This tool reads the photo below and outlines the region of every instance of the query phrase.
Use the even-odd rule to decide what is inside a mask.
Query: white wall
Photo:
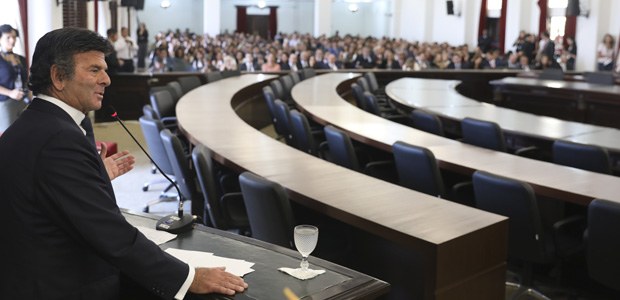
[[[428,1],[424,0],[402,0],[401,5],[401,10],[393,12],[396,14],[400,14],[400,34],[398,37],[408,40],[426,40],[427,33],[426,28],[431,26],[427,25],[427,13],[426,8]]]
[[[447,14],[447,8],[446,1],[432,1],[432,14],[433,18],[428,21],[432,21],[432,33],[433,41],[440,42],[447,42],[450,44],[457,45],[465,43],[466,30],[471,30],[471,28],[467,29],[465,25],[466,16],[462,14],[461,16]],[[467,11],[463,12],[467,14]]]
[[[32,56],[37,42],[43,35],[52,30],[62,28],[62,7],[56,5],[56,0],[29,0],[28,4],[29,9],[28,12],[29,42],[29,51],[30,61],[32,61]]]
[[[166,31],[170,29],[174,30],[178,28],[183,32],[187,27],[191,32],[200,33],[204,33],[203,0],[183,0],[171,1],[172,5],[166,9],[160,7],[160,0],[145,0],[144,11],[139,11],[135,14],[132,14],[132,22],[134,22],[139,18],[140,22],[144,22],[149,32],[150,43],[154,41],[154,37],[157,32]],[[137,27],[132,23],[131,30],[134,35]],[[119,14],[119,20],[122,20],[122,16]],[[126,9],[124,13],[126,16]]]

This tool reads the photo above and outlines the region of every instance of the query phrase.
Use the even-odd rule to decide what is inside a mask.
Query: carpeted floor
[[[94,126],[95,136],[98,141],[115,141],[118,145],[118,150],[128,150],[136,157],[136,163],[134,169],[126,174],[114,180],[113,183],[117,201],[119,207],[137,211],[141,211],[149,201],[158,199],[161,192],[168,184],[158,171],[157,175],[151,173],[151,165],[146,156],[117,122],[109,123],[96,123]],[[166,215],[176,211],[178,206],[176,202],[171,201],[154,204],[150,209],[150,213],[161,215]],[[148,148],[144,140],[138,121],[125,121],[124,123],[142,145],[148,150]],[[148,191],[144,192],[142,189],[144,183],[149,181],[159,181],[160,183],[151,185]],[[184,206],[189,213],[190,206],[190,202],[186,202]]]

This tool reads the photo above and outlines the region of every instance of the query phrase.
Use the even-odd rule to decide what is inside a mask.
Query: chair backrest
[[[614,85],[615,83],[615,78],[613,73],[611,72],[587,72],[584,74],[585,80],[586,82],[595,84],[610,85]]]
[[[272,119],[272,123],[277,134],[283,137],[286,135],[286,124],[279,122],[277,117],[275,101],[277,99],[274,94],[272,88],[269,86],[265,86],[263,89],[263,94],[270,114]]]
[[[169,159],[166,151],[164,147],[160,133],[164,128],[163,124],[158,120],[149,118],[145,116],[139,117],[139,121],[143,135],[145,139],[149,153],[153,160],[159,165],[163,172],[169,175],[173,175],[174,173]]]
[[[310,68],[304,68],[301,72],[302,78],[303,80],[308,79],[312,77],[316,76],[316,72],[314,69]]]
[[[282,186],[278,184],[248,172],[244,172],[239,176],[239,180],[244,201],[248,214],[252,237],[264,241],[285,247],[292,248],[292,239],[295,222],[289,200],[286,192]]]
[[[182,76],[177,79],[182,89],[182,91],[183,95],[192,90],[202,85],[200,79],[196,76]]]
[[[301,81],[300,74],[301,73],[293,71],[289,73],[290,76],[294,83],[295,84],[299,83]]]
[[[218,71],[213,71],[206,73],[207,79],[207,83],[209,83],[217,81],[222,79],[223,78],[222,74]]]
[[[215,174],[213,164],[209,150],[204,146],[199,144],[195,146],[192,152],[192,158],[198,179],[200,188],[205,199],[205,213],[204,220],[210,220],[214,227],[219,229],[228,230],[228,225],[222,213],[222,209],[220,205],[220,198],[214,178]]]
[[[220,72],[223,78],[227,78],[232,77],[239,76],[241,75],[241,71],[239,70],[225,70]]]
[[[374,73],[372,72],[366,72],[364,76],[367,80],[369,84],[370,90],[371,92],[375,93],[379,88],[378,82]]]
[[[438,116],[429,112],[419,109],[411,111],[410,118],[412,121],[414,128],[437,135],[441,136],[445,136],[445,134],[442,123]]]
[[[285,139],[286,143],[291,146],[295,146],[295,142],[291,133],[290,110],[287,104],[277,98],[274,102],[275,108],[275,116],[277,123],[281,130]]]
[[[328,143],[330,158],[332,162],[355,171],[362,171],[350,137],[340,130],[330,125],[324,127],[325,136]]]
[[[178,185],[183,197],[195,201],[192,204],[192,213],[198,213],[202,216],[204,213],[204,203],[201,197],[197,197],[197,188],[195,184],[195,176],[189,168],[189,161],[181,143],[180,139],[169,130],[164,128],[160,133],[163,144],[171,164],[177,185]],[[193,209],[200,206],[199,212]]]
[[[371,92],[369,84],[366,78],[362,76],[357,79],[357,84],[362,88],[364,92]]]
[[[506,152],[507,148],[505,142],[503,132],[497,123],[470,118],[464,118],[461,122],[461,126],[463,138],[463,142],[473,145],[493,150]]]
[[[293,135],[293,139],[296,141],[297,149],[305,152],[315,156],[319,155],[315,140],[313,135],[308,121],[305,115],[296,110],[292,109],[290,112],[291,135]]]
[[[277,99],[286,100],[285,95],[284,88],[279,80],[272,80],[270,83],[270,85],[276,98]]]
[[[399,179],[400,185],[434,196],[445,197],[445,191],[443,181],[433,153],[428,149],[405,143],[401,141],[397,141],[392,148]]]
[[[178,81],[172,81],[167,83],[167,86],[170,88],[171,94],[173,97],[174,103],[176,104],[180,98],[184,95],[183,89]]]
[[[158,119],[158,115],[150,104],[145,104],[143,107],[142,112],[143,110],[143,116],[149,119]]]
[[[561,69],[551,68],[547,68],[542,71],[539,76],[539,79],[552,80],[563,80],[564,78],[564,73]]]
[[[291,91],[294,85],[294,82],[291,76],[290,75],[286,75],[279,78],[282,84],[284,93],[284,98],[287,101],[291,99]]]
[[[546,236],[543,229],[536,197],[529,184],[508,178],[499,176],[482,171],[476,171],[473,176],[473,182],[476,207],[483,210],[508,217],[509,219],[508,250],[510,258],[537,263],[548,263],[553,250],[546,243]]]
[[[150,99],[151,105],[157,114],[158,119],[161,119],[165,117],[175,117],[175,104],[172,96],[168,90],[160,90],[150,95]]]
[[[620,250],[620,218],[620,203],[599,199],[595,199],[588,205],[588,223],[586,247],[586,254],[588,270],[590,277],[607,286],[616,290],[620,290]]]
[[[381,116],[381,111],[375,95],[369,92],[370,91],[365,91],[364,93],[363,91],[364,101],[364,106],[366,111],[370,113],[374,114],[378,116]]]
[[[352,94],[358,108],[359,108],[366,111],[364,96],[363,94],[364,92],[362,88],[359,84],[355,83],[352,83],[351,86]]]
[[[609,155],[606,149],[599,146],[582,144],[561,140],[556,140],[553,144],[552,150],[553,156],[553,161],[558,164],[595,172],[606,174],[611,174],[611,167]]]

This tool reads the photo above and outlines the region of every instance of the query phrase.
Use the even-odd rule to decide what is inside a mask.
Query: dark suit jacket
[[[0,138],[0,211],[4,213],[3,224],[7,226],[0,234],[3,244],[0,248],[0,264],[3,268],[3,274],[0,279],[0,293],[3,299],[119,299],[120,272],[160,297],[171,299],[186,279],[188,272],[187,265],[164,252],[125,220],[117,206],[112,186],[102,162],[94,147],[67,113],[53,104],[36,98],[24,113]]]

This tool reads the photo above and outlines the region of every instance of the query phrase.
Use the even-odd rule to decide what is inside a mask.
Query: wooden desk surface
[[[247,170],[279,183],[286,188],[291,199],[339,220],[393,242],[423,256],[423,266],[411,272],[424,272],[425,288],[424,299],[450,299],[471,286],[481,287],[471,283],[474,278],[491,273],[503,276],[505,254],[506,218],[436,198],[388,183],[344,168],[299,151],[257,131],[238,117],[231,105],[238,91],[273,77],[260,75],[243,75],[205,85],[190,92],[181,99],[176,108],[178,121],[182,129],[193,143],[206,145],[213,152],[216,160],[239,171]],[[438,146],[451,144],[455,142],[414,131],[404,126],[398,126],[367,114],[350,114],[352,108],[343,101],[329,101],[322,105],[315,106],[320,112],[347,116],[350,123],[372,131],[378,135],[391,137],[395,141],[403,135],[409,135],[413,139],[424,139],[425,143]],[[323,94],[330,99],[335,92],[334,82],[316,81],[310,80],[307,84],[313,84],[311,95],[313,99],[321,99]],[[490,280],[485,287],[497,292],[499,282]],[[343,75],[338,73],[337,77],[321,76],[328,81],[332,80],[341,81]],[[480,257],[479,253],[487,253],[486,257]],[[399,269],[398,265],[385,267]]]
[[[283,299],[282,292],[285,287],[289,287],[299,298],[308,297],[315,299],[332,299],[337,298],[360,299],[374,299],[388,292],[390,284],[369,276],[315,257],[310,257],[311,268],[321,268],[327,272],[311,280],[301,281],[276,270],[280,267],[297,267],[301,255],[296,251],[235,234],[199,225],[195,225],[192,231],[180,234],[173,240],[159,246],[163,249],[172,248],[197,251],[210,252],[218,256],[244,260],[255,263],[253,267],[254,271],[244,276],[244,280],[248,283],[249,287],[245,292],[236,295],[233,299],[251,299],[260,300]],[[141,226],[155,229],[156,216],[125,211],[124,216],[133,226]],[[221,295],[192,295],[191,299],[230,299]]]
[[[458,82],[442,80],[407,78],[403,78],[392,82],[386,88],[386,93],[391,99],[407,106],[426,109],[439,115],[460,121],[466,117],[470,117],[495,122],[504,130],[524,135],[551,140],[560,139],[571,139],[576,136],[581,136],[601,131],[613,130],[615,129],[570,121],[566,121],[551,117],[541,116],[476,101],[459,94],[455,89]],[[618,135],[617,142],[600,141],[603,147],[616,147],[620,150],[620,135]],[[454,99],[449,103],[444,104],[445,100],[439,100],[435,105],[433,99]],[[524,78],[505,78],[501,81],[510,79],[527,80],[533,80]],[[553,81],[533,79],[539,82],[557,82]],[[579,82],[569,82],[566,84],[584,84]],[[429,100],[420,100],[422,97]]]
[[[578,120],[598,124],[602,124],[609,127],[596,126],[577,123],[586,126],[592,126],[581,133],[577,132],[561,138],[576,142],[599,145],[614,152],[620,152],[620,132],[617,128],[617,115],[620,110],[620,85],[609,85],[593,84],[585,82],[573,81],[544,80],[532,78],[507,77],[502,79],[490,81],[490,84],[498,88],[503,93],[510,95],[518,94],[522,97],[528,97],[531,101],[540,103],[551,102],[565,102],[566,110],[572,110],[574,114],[581,115],[584,120]],[[548,107],[548,111],[562,111],[562,106],[552,107]],[[561,121],[563,126],[572,126],[570,121]],[[517,97],[513,102],[518,103],[523,102]]]
[[[599,198],[620,202],[620,195],[617,188],[620,184],[620,178],[576,169],[529,159],[509,154],[484,149],[434,135],[392,122],[365,112],[342,99],[336,92],[336,87],[342,82],[357,74],[332,73],[311,78],[301,82],[292,89],[293,97],[299,106],[321,123],[334,125],[350,133],[353,138],[380,148],[391,151],[391,145],[398,140],[428,148],[434,153],[441,167],[450,168],[461,172],[470,173],[476,170],[483,170],[496,174],[524,181],[530,183],[538,194],[576,203],[586,206],[592,199]],[[429,86],[437,87],[440,83],[425,79],[415,79],[411,81],[429,81]],[[400,79],[398,84],[403,84],[410,79]],[[548,123],[544,127],[554,127],[553,123]],[[458,108],[475,108],[477,107],[456,107]],[[542,120],[551,122],[551,118]]]
[[[610,85],[594,84],[585,82],[575,81],[553,80],[548,80],[533,78],[509,77],[491,81],[490,85],[516,85],[538,87],[543,87],[551,89],[556,89],[572,91],[580,91],[595,92],[609,94],[620,96],[620,86],[616,85]]]

